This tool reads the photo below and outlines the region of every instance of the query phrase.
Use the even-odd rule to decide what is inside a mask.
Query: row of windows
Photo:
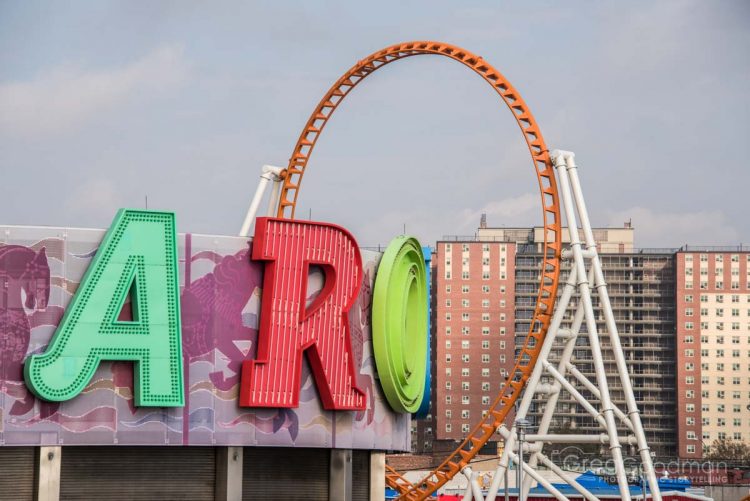
[[[731,316],[738,317],[742,314],[740,308],[731,308]],[[724,316],[724,308],[715,308],[713,313],[717,316],[722,317]],[[709,308],[700,308],[699,312],[701,316],[709,316]],[[693,308],[685,308],[685,316],[693,316],[694,312]],[[746,309],[746,316],[750,316],[750,309]]]
[[[704,361],[701,365],[701,371],[707,371],[711,370],[711,364]],[[694,384],[695,380],[695,376],[686,376],[685,378],[686,384]],[[721,362],[716,364],[716,371],[725,371],[725,364]],[[730,365],[732,366],[732,371],[737,371],[741,370],[739,363],[734,363]],[[703,378],[707,378],[709,376],[701,376],[703,384],[706,384],[709,380],[705,380],[705,383]],[[750,365],[748,365],[748,370],[750,373]]]
[[[462,326],[461,331],[463,335],[469,335],[471,330],[469,326]],[[486,326],[482,326],[481,331],[482,335],[490,335],[490,327]],[[506,327],[499,327],[499,334],[503,337],[506,333]],[[452,332],[451,326],[445,326],[445,334],[449,336]],[[489,318],[485,320],[483,316],[483,320],[489,321]]]
[[[470,349],[470,340],[461,340],[461,349]],[[490,349],[490,340],[482,340],[481,345],[482,349]],[[502,350],[506,348],[506,341],[502,340],[499,342],[499,346]],[[445,345],[446,349],[450,349],[452,345],[451,340],[446,340]]]
[[[470,252],[470,244],[462,244],[462,251],[467,253]],[[445,247],[445,252],[452,252],[452,244],[446,242]],[[482,244],[482,251],[487,252],[491,249],[489,244]],[[506,245],[500,245],[500,252],[502,253],[506,252]]]
[[[740,290],[740,281],[732,281],[730,285],[730,290]],[[709,286],[707,281],[699,281],[699,288],[702,290],[708,290]],[[724,281],[716,281],[714,287],[717,289],[724,289]],[[685,281],[685,289],[693,289],[694,285],[693,281]],[[746,288],[750,288],[750,282],[746,282]]]
[[[721,263],[724,261],[723,254],[716,254],[714,257],[716,263]],[[730,258],[731,262],[738,263],[740,259],[738,254],[732,254]],[[708,254],[700,254],[700,262],[708,262]],[[685,257],[686,264],[688,262],[693,262],[693,255],[688,253]],[[746,256],[748,264],[750,262],[750,253]]]
[[[731,294],[730,297],[732,303],[740,303],[740,294]],[[715,296],[716,298],[716,302],[720,303],[724,302],[724,294],[719,294]],[[684,295],[685,302],[689,303],[693,302],[694,295]],[[709,301],[709,295],[700,295],[700,302],[705,303]],[[749,295],[745,295],[747,303],[750,303],[750,293]]]
[[[731,330],[735,331],[739,331],[741,329],[740,322],[731,322],[730,324]],[[725,324],[724,322],[714,322],[715,329],[720,331],[724,330]],[[685,322],[683,327],[687,330],[693,330],[696,325],[692,322]],[[710,329],[710,322],[700,322],[700,330],[706,330]],[[746,326],[746,330],[750,330],[750,322]]]
[[[689,399],[695,398],[695,390],[686,390],[685,396]],[[718,390],[716,393],[716,397],[723,400],[726,396],[726,392],[723,390]],[[741,391],[732,391],[732,399],[741,399]],[[701,390],[701,398],[710,398],[710,392],[707,390]],[[748,394],[748,398],[750,398],[750,391]]]
[[[470,280],[470,271],[461,271],[461,280]],[[482,280],[490,280],[491,276],[489,271],[486,270],[482,272]],[[452,274],[450,269],[446,269],[445,274],[445,280],[452,280]],[[500,278],[502,280],[507,280],[507,273],[501,271]],[[501,287],[501,292],[504,292],[505,286]]]
[[[481,354],[481,362],[486,364],[490,362],[490,354]],[[471,360],[469,354],[461,354],[461,362],[467,363]],[[446,353],[445,358],[446,363],[452,363],[452,356],[450,353]],[[506,357],[503,353],[499,356],[499,360],[502,364],[506,362]]]
[[[701,424],[704,426],[711,426],[711,417],[701,417]],[[716,423],[717,426],[726,426],[727,422],[726,418],[717,418]],[[686,425],[695,425],[695,417],[686,417]],[[740,427],[742,420],[739,418],[734,418],[733,421],[733,426]],[[749,426],[750,425],[750,421],[748,421]]]
[[[490,377],[490,368],[482,368],[481,373],[482,377]],[[469,368],[462,368],[461,375],[465,377],[470,375]],[[447,377],[451,377],[452,373],[452,368],[446,368],[445,371]],[[482,383],[482,389],[485,390],[485,383]],[[486,390],[489,390],[489,384],[488,382]]]
[[[705,385],[710,384],[711,380],[710,376],[703,375],[701,378],[701,384]],[[732,385],[741,385],[741,378],[736,376],[732,377]],[[725,385],[725,376],[718,376],[716,382],[717,384],[721,385]],[[693,376],[686,376],[686,384],[694,384],[695,380]],[[750,377],[748,380],[748,384],[750,384]]]
[[[470,312],[461,312],[461,321],[470,321]],[[445,312],[445,321],[452,321],[452,312]],[[490,321],[489,313],[482,313],[482,321]],[[500,321],[505,321],[507,317],[505,313],[500,313]],[[449,301],[451,300],[446,300]]]
[[[715,357],[724,357],[726,353],[724,349],[715,349]],[[685,368],[687,371],[691,371],[695,369],[695,364],[692,362],[685,362]],[[740,358],[740,350],[731,350],[731,354],[732,358]],[[701,350],[701,357],[706,357],[710,356],[709,351],[707,350]],[[748,358],[750,358],[750,351],[748,351]]]
[[[725,270],[721,267],[716,267],[714,271],[714,276],[722,276]],[[730,270],[730,274],[733,276],[740,276],[739,268],[733,266]],[[685,268],[685,276],[693,276],[693,268]],[[708,276],[708,268],[700,268],[700,275],[704,276]],[[750,275],[750,271],[748,271],[749,276]]]
[[[706,413],[711,411],[711,406],[708,404],[702,404],[701,408],[702,412]],[[695,412],[695,404],[688,403],[690,404],[686,404],[686,412]],[[742,413],[742,406],[737,404],[732,406],[734,413]],[[726,412],[726,408],[725,404],[718,404],[716,410],[722,413]]]

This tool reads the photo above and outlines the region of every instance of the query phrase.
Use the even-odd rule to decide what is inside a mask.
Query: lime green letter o
[[[372,311],[372,325],[374,354],[380,381],[389,404],[397,412],[413,413],[419,408],[424,394],[425,374],[427,367],[427,293],[425,264],[420,244],[414,237],[398,236],[391,241],[382,258],[376,275]]]

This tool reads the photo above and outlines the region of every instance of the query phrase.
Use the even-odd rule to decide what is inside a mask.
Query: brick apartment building
[[[687,248],[676,253],[677,275],[677,420],[679,456],[685,458],[701,458],[705,448],[718,439],[728,439],[750,441],[750,252],[737,248]]]
[[[453,448],[479,419],[497,394],[499,387],[515,361],[515,346],[525,338],[535,303],[541,266],[542,228],[489,228],[482,226],[475,236],[447,238],[437,243],[433,260],[433,402],[431,415],[417,426],[413,450],[418,453],[439,453]],[[636,399],[640,402],[644,427],[651,447],[660,456],[674,456],[677,449],[675,371],[675,250],[634,250],[632,227],[595,229],[605,277],[634,386]],[[597,427],[592,417],[568,395],[563,392],[552,427],[562,429],[592,430]],[[625,409],[624,395],[615,375],[614,362],[607,354],[609,344],[604,337],[603,344],[606,365],[613,375],[610,385],[613,401]],[[583,345],[576,353],[577,363],[584,374],[594,380],[593,363],[587,363],[588,352]],[[533,402],[530,412],[532,422],[541,417],[544,401]],[[603,318],[598,314],[600,332],[605,332]]]

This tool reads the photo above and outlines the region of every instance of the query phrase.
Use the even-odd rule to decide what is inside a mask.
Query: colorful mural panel
[[[23,362],[30,354],[43,354],[63,314],[95,254],[105,231],[84,229],[0,226],[0,325],[0,445],[88,445],[95,444],[152,445],[222,445],[328,447],[364,449],[409,450],[410,416],[391,411],[376,380],[370,326],[372,284],[381,254],[362,250],[364,283],[349,316],[352,348],[357,386],[364,392],[368,403],[363,411],[325,411],[308,364],[303,363],[298,408],[284,409],[240,408],[238,401],[242,362],[255,358],[263,279],[263,263],[250,261],[251,241],[238,237],[180,234],[178,238],[185,406],[169,408],[135,407],[132,362],[102,362],[81,394],[68,402],[41,402],[27,389],[23,377]],[[324,271],[311,267],[306,295],[310,304],[324,286]],[[127,321],[131,313],[126,302],[119,319]]]

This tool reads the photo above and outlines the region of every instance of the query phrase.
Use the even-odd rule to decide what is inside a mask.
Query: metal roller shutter
[[[370,452],[361,450],[352,450],[352,501],[369,501],[370,477]]]
[[[269,500],[282,499],[290,501],[328,501],[330,451],[326,449],[272,448],[245,447],[243,451],[243,500]]]
[[[156,499],[213,500],[215,483],[215,449],[211,447],[136,447],[122,446],[74,447],[63,447],[61,473],[61,500],[147,500]]]
[[[0,483],[0,500],[27,501],[33,500],[35,487],[35,469],[37,450],[35,447],[0,447]]]

